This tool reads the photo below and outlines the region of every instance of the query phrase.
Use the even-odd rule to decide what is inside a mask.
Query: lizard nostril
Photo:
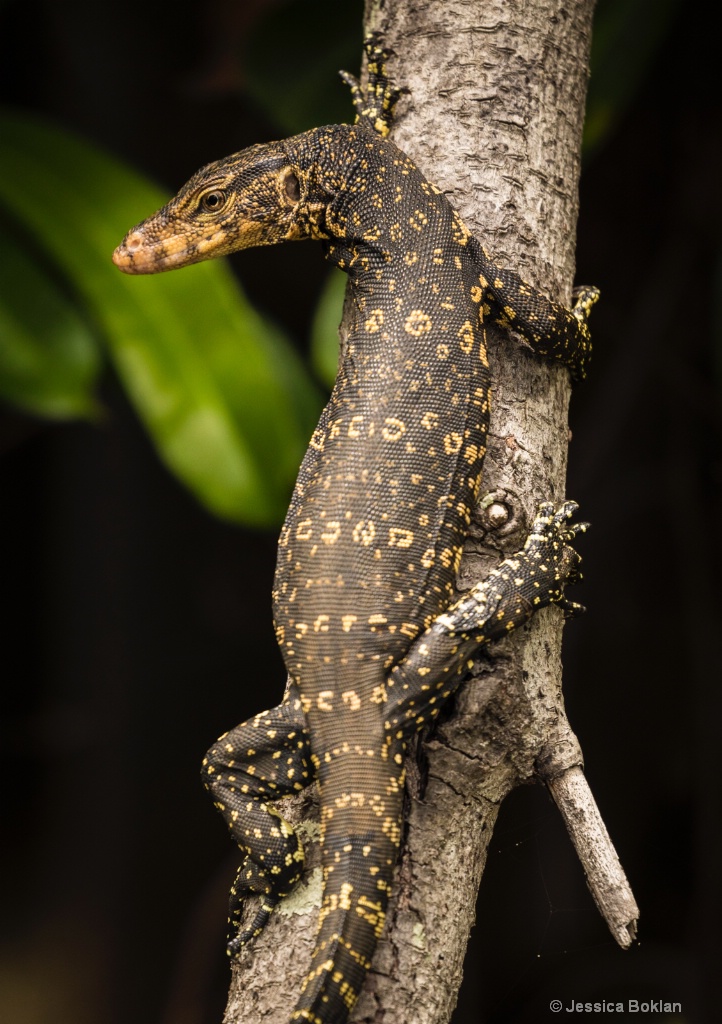
[[[125,248],[130,252],[134,252],[141,248],[143,243],[143,236],[139,233],[135,233],[128,236],[125,243]]]

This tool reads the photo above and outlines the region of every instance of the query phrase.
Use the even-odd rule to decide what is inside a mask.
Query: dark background
[[[700,1024],[720,1020],[721,903],[719,599],[721,498],[720,427],[721,147],[717,40],[680,7],[633,93],[583,171],[577,280],[600,285],[604,299],[594,311],[595,361],[590,381],[574,392],[568,490],[595,528],[583,541],[586,617],[569,625],[564,647],[568,713],[585,751],[588,777],[641,907],[640,944],[619,952],[597,914],[557,813],[542,788],[519,790],[504,805],[490,851],[455,1024],[550,1020],[548,1001],[662,999],[683,1003],[681,1020]],[[228,979],[224,952],[225,900],[237,857],[198,780],[200,758],[218,733],[279,699],[285,677],[272,634],[269,602],[277,533],[245,530],[213,519],[162,467],[110,369],[101,388],[108,415],[102,426],[41,421],[6,406],[0,411],[1,537],[3,574],[2,909],[0,932],[0,1017],[15,1024],[216,1024],[220,1019]],[[3,101],[42,113],[123,157],[173,192],[200,164],[280,133],[261,102],[248,96],[241,53],[274,2],[158,2],[100,6],[88,0],[0,6],[0,83]],[[325,269],[317,249],[312,246],[252,251],[233,259],[251,300],[286,326],[303,348]],[[340,65],[355,71],[360,59],[361,5],[305,4],[310,16],[331,22]]]

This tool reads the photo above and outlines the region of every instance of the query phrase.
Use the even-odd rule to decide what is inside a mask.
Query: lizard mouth
[[[187,239],[179,236],[157,240],[149,239],[141,229],[133,229],[115,250],[112,257],[114,264],[123,272],[131,275],[152,274],[193,263],[207,258],[204,250],[210,246],[208,242],[189,245]]]
[[[113,262],[123,272],[131,275],[152,274],[188,265],[226,254],[236,250],[269,243],[276,240],[268,236],[263,224],[250,221],[236,226],[232,234],[224,227],[207,234],[183,232],[172,234],[159,231],[151,219],[130,231],[113,253]],[[286,237],[296,237],[289,232]]]

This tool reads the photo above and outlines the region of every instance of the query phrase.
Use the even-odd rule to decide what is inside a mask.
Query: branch
[[[549,785],[577,848],[596,901],[621,945],[631,942],[637,909],[581,770],[581,750],[566,721],[561,692],[561,613],[552,607],[480,657],[447,718],[410,760],[407,829],[386,927],[352,1022],[403,1024],[412,1005],[415,1024],[447,1024],[456,1001],[464,955],[489,841],[500,803],[513,787],[541,776]],[[392,138],[451,199],[473,231],[499,258],[553,297],[571,297],[579,160],[593,4],[585,0],[488,0],[483,6],[469,0],[367,0],[365,32],[378,31],[396,55],[389,67],[396,85],[409,90],[400,103]],[[520,547],[539,500],[562,501],[567,454],[569,385],[567,370],[542,364],[515,340],[501,335],[491,338],[495,387],[483,499],[469,536],[458,579],[462,591],[484,577],[501,556]],[[312,793],[284,803],[283,814],[306,830],[308,870],[300,888],[277,909],[263,934],[234,967],[226,1020],[235,1024],[286,1024],[311,958],[320,896],[317,815]]]
[[[598,908],[618,944],[627,949],[636,936],[636,929],[639,911],[632,892],[586,779],[580,767],[575,765],[546,783],[561,813],[584,870],[588,886]]]

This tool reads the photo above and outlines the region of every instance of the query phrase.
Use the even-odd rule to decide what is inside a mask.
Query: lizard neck
[[[408,194],[417,194],[421,182],[430,190],[423,200],[434,206],[438,225],[438,207],[447,206],[437,190],[433,191],[407,157],[390,142],[361,125],[335,125],[317,129],[286,143],[287,152],[305,184],[304,195],[296,217],[303,235],[322,241],[326,258],[347,273],[357,283],[369,274],[375,278],[391,263],[405,254],[409,247],[409,216],[416,212],[421,218],[420,227],[428,222],[427,211],[408,209]]]

